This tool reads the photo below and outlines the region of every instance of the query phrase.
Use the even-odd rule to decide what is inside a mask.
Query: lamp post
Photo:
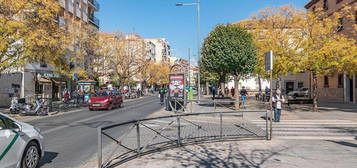
[[[198,97],[199,101],[201,97],[201,93],[200,78],[200,47],[200,0],[196,0],[198,1],[195,3],[177,3],[176,6],[196,6],[197,8],[197,49],[198,65],[198,77],[197,75],[198,81]]]

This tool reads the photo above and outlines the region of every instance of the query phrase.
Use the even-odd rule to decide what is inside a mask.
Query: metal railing
[[[269,111],[245,111],[219,111],[199,113],[184,113],[130,121],[98,128],[98,168],[114,167],[132,159],[151,153],[181,146],[206,142],[246,139],[265,139],[267,140],[271,138],[268,133],[269,125],[267,120]],[[245,119],[244,114],[258,113],[252,116],[263,116],[266,118],[265,123],[258,125],[251,123],[249,119]]]

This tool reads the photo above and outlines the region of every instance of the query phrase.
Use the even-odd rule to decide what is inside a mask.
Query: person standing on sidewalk
[[[276,122],[280,122],[281,111],[282,107],[282,102],[283,104],[285,100],[283,95],[282,95],[280,90],[278,88],[276,92],[276,93],[272,98],[274,113],[274,121]]]
[[[212,89],[212,96],[213,96],[212,98],[214,101],[215,97],[217,90],[215,86],[213,86]]]
[[[242,107],[245,108],[247,97],[247,92],[244,86],[243,86],[240,92],[242,103]]]

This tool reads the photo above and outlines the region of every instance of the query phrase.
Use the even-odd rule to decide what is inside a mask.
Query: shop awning
[[[66,85],[66,83],[67,82],[61,81],[58,79],[52,79],[53,82],[58,85]]]
[[[52,83],[52,81],[45,78],[40,78],[38,81],[38,82],[43,83]]]

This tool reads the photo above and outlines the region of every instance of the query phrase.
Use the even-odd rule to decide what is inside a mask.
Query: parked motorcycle
[[[11,101],[10,109],[10,113],[12,114],[16,114],[20,112],[21,111],[25,110],[27,103],[26,105],[25,101],[26,103],[25,98],[23,98],[13,97]]]
[[[48,113],[48,106],[44,104],[44,101],[42,101],[38,98],[36,98],[34,103],[28,104],[26,104],[25,109],[21,111],[21,114],[24,115],[47,115]]]

